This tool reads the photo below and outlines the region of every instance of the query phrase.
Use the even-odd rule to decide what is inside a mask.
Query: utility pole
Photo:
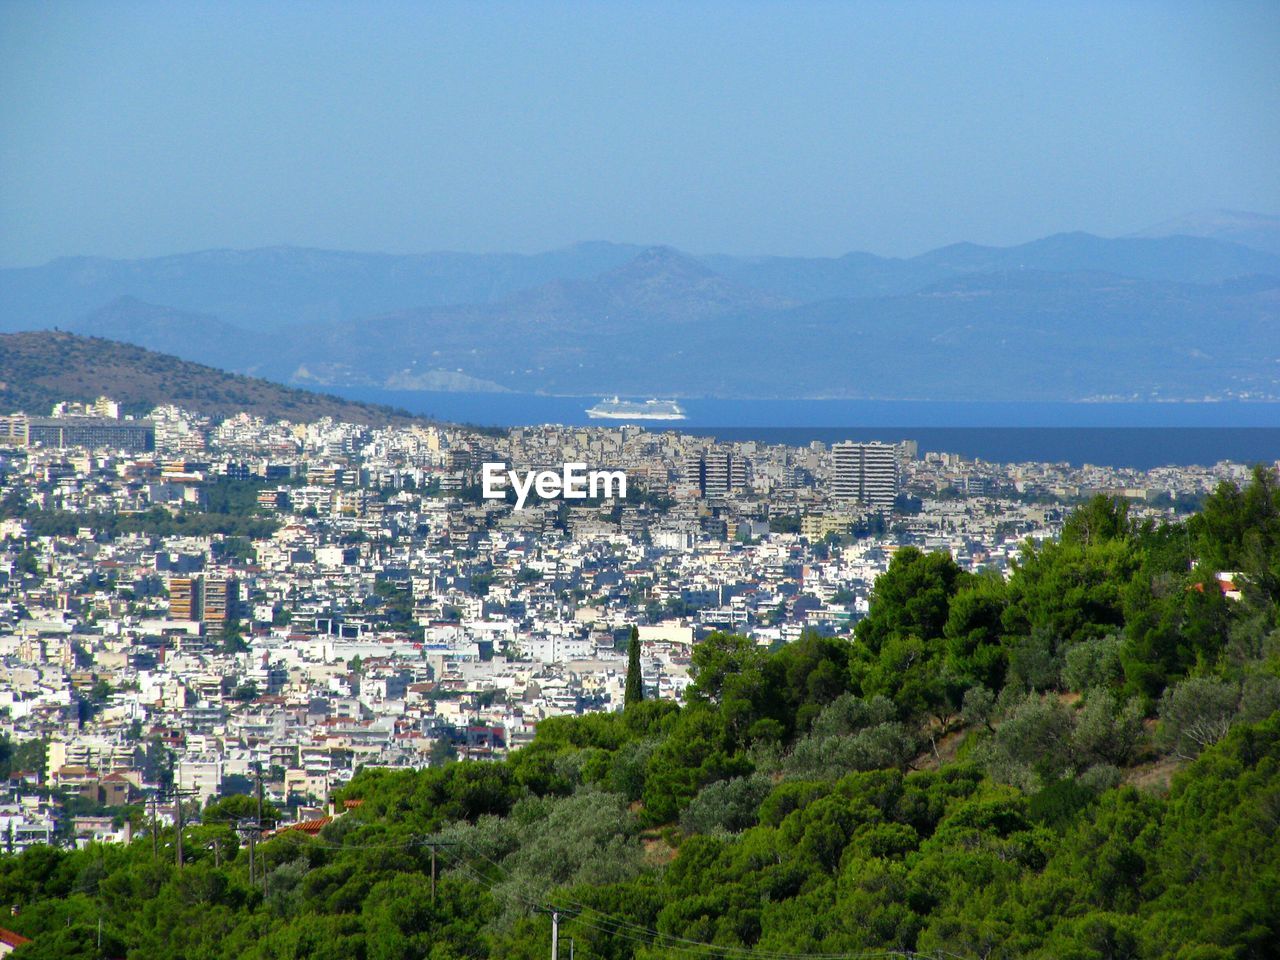
[[[552,960],[558,960],[559,932],[559,925],[561,918],[571,919],[579,914],[577,910],[567,910],[554,906],[549,906],[544,908],[538,908],[538,912],[545,912],[550,915],[552,922],[551,955]],[[570,937],[570,955],[572,959],[574,947],[573,939]]]
[[[428,840],[423,842],[431,849],[431,900],[433,907],[436,903],[437,899],[437,848],[457,845],[455,841]]]
[[[183,817],[181,793],[175,788],[174,794],[175,808],[176,838],[175,852],[176,864],[179,870],[183,867]]]
[[[221,861],[221,838],[215,837],[212,843],[215,855],[215,867],[220,869]]]
[[[184,819],[182,805],[183,794],[199,797],[198,791],[194,790],[183,791],[175,781],[172,790],[172,796],[174,801],[175,817],[175,863],[180,870],[184,863],[183,838]]]
[[[261,825],[263,821],[263,791],[261,761],[255,761],[256,781],[257,817],[258,824]]]
[[[256,842],[261,830],[260,822],[248,819],[238,820],[236,826],[237,832],[243,838],[247,838],[249,847],[249,882],[252,887],[256,879],[256,866],[255,862]]]
[[[153,854],[153,860],[158,860],[158,821],[157,812],[158,798],[154,793],[151,797],[151,827]]]
[[[250,884],[254,877],[253,872],[255,841],[261,838],[264,827],[264,791],[261,761],[255,761],[256,785],[257,817],[250,839]],[[261,859],[263,899],[266,900],[268,889],[268,868],[264,851]]]

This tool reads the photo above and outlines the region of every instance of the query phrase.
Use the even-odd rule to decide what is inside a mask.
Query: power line
[[[531,910],[563,916],[572,911],[572,921],[599,933],[672,952],[694,956],[716,956],[730,960],[757,958],[761,960],[889,960],[893,958],[920,958],[928,956],[910,951],[886,950],[851,953],[814,953],[771,951],[753,947],[712,944],[658,931],[613,915],[568,898],[558,898],[554,904],[532,900],[513,889],[499,889],[496,881],[478,872],[460,856],[450,854],[453,866],[494,894],[514,900]],[[427,848],[431,850],[432,902],[436,901],[437,853],[461,846],[473,857],[486,863],[496,870],[500,879],[510,883],[515,879],[506,867],[466,840],[444,840],[434,837],[376,843],[326,842],[315,836],[305,835],[305,843],[325,849],[343,851]],[[249,834],[251,884],[255,877],[254,865],[256,840],[261,836],[261,823],[239,820],[242,832],[246,826],[258,828]],[[223,822],[219,817],[204,822],[213,823]],[[264,862],[263,879],[265,889],[266,871]]]

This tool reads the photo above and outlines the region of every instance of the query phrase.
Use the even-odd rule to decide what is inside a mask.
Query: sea
[[[727,441],[746,441],[803,446],[816,442],[915,440],[921,452],[946,452],[996,463],[1046,462],[1146,469],[1161,466],[1211,465],[1222,461],[1275,464],[1280,458],[1280,402],[960,402],[829,399],[736,399],[679,398],[688,418],[680,421],[633,421],[652,431],[670,430]],[[585,413],[601,396],[552,396],[539,394],[402,391],[353,387],[328,390],[349,399],[383,404],[447,421],[492,427],[534,426],[542,424],[615,426],[627,421],[593,420]]]

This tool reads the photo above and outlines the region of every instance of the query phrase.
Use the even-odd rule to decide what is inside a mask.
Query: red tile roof
[[[334,819],[329,816],[319,818],[300,822],[282,827],[275,833],[280,834],[293,830],[305,833],[312,836],[318,835],[321,830]]]
[[[13,947],[17,947],[32,942],[30,939],[17,933],[4,928],[0,928],[0,943]]]

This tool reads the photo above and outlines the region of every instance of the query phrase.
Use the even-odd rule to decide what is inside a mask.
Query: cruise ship
[[[686,414],[676,401],[653,399],[642,401],[627,401],[616,396],[609,399],[603,399],[585,411],[589,417],[595,419],[638,420],[656,420],[669,421],[686,419]]]

